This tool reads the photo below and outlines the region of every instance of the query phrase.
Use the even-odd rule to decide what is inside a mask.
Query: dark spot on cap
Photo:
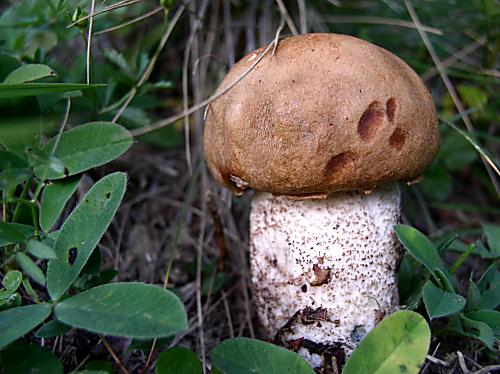
[[[408,369],[406,365],[402,364],[400,366],[399,364],[399,369],[401,373],[407,373],[408,371]]]
[[[395,98],[391,98],[387,100],[386,105],[386,113],[389,120],[389,121],[393,121],[393,119],[394,119],[397,106]]]
[[[384,110],[379,101],[373,101],[369,106],[363,113],[358,123],[357,131],[359,135],[364,142],[368,141],[375,135],[376,131],[381,125],[383,121],[384,115]]]
[[[354,153],[348,152],[342,152],[342,153],[332,156],[325,166],[324,170],[325,176],[329,179],[333,178],[343,170],[346,166],[354,161],[355,157]]]
[[[111,192],[107,192],[105,195],[105,196],[108,200],[111,196]]]
[[[398,150],[400,150],[404,145],[406,140],[406,136],[404,132],[401,128],[397,127],[391,135],[389,139],[389,142],[390,146]]]

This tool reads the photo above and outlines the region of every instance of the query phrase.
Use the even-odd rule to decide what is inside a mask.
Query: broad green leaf
[[[63,367],[56,355],[49,350],[37,344],[28,344],[23,342],[19,342],[12,345],[4,351],[1,357],[1,363],[4,370],[5,374],[33,374],[37,373],[52,374],[63,374]]]
[[[6,291],[10,292],[14,292],[17,290],[21,283],[23,277],[21,272],[16,270],[12,270],[8,272],[7,273],[2,280],[2,284]]]
[[[153,285],[132,282],[130,283],[118,283],[99,286],[64,300],[57,304],[55,308],[55,314],[58,320],[71,326],[102,334],[145,339],[172,335],[187,328],[187,319],[183,304],[172,292]]]
[[[500,283],[500,273],[498,270],[498,264],[496,263],[492,263],[487,269],[481,277],[477,285],[480,291],[483,292],[491,288],[491,286],[495,284],[496,283]]]
[[[454,293],[447,292],[435,286],[431,281],[427,281],[423,288],[422,294],[425,306],[428,314],[431,319],[447,316],[458,312],[464,308],[466,301],[462,296]]]
[[[35,239],[31,239],[27,242],[26,246],[27,250],[34,256],[41,259],[55,259],[58,257],[53,249],[53,248],[42,242]]]
[[[364,373],[368,374],[399,373],[415,374],[419,372],[427,354],[430,342],[430,329],[424,318],[417,313],[409,311],[399,311],[387,317],[374,328],[361,342],[344,367],[343,374],[355,374]]]
[[[41,285],[45,285],[46,281],[45,276],[43,272],[37,264],[28,256],[22,252],[18,252],[15,257],[18,264],[23,270],[25,272],[35,281]]]
[[[77,174],[87,170],[104,164],[114,159],[124,153],[131,145],[133,140],[131,135],[128,130],[117,124],[106,122],[95,122],[79,126],[63,133],[57,146],[54,156],[64,164],[64,170],[60,172],[48,168],[48,160],[39,160],[39,164],[36,165],[34,171],[38,177],[49,179],[58,179]],[[43,147],[43,150],[48,156],[52,150],[56,140],[54,138]]]
[[[478,311],[466,314],[467,318],[487,324],[491,329],[496,337],[500,339],[500,312],[492,310],[481,310],[483,311]]]
[[[484,232],[486,236],[488,245],[491,253],[491,257],[499,257],[500,255],[500,226],[491,224],[486,224],[484,225],[483,226]]]
[[[35,336],[43,338],[49,338],[59,336],[65,334],[73,328],[57,320],[51,320],[42,326],[36,331]]]
[[[58,181],[56,181],[46,186],[43,192],[41,200],[40,217],[40,226],[44,232],[49,232],[56,222],[63,210],[66,204],[75,192],[80,181],[79,175],[74,177],[68,178]]]
[[[486,323],[474,320],[461,315],[462,324],[464,332],[463,334],[470,337],[477,339],[484,343],[488,348],[493,349],[493,345],[495,337],[493,331]]]
[[[30,331],[46,319],[51,314],[51,305],[44,303],[42,304],[37,304],[19,307],[0,312],[0,331],[2,332],[0,335],[0,349],[4,347],[8,344],[21,337]]]
[[[0,222],[0,248],[12,244],[21,243],[25,241],[32,236],[34,231],[32,226],[16,223]]]
[[[75,280],[85,265],[88,259],[112,220],[120,204],[124,194],[126,185],[126,177],[124,173],[117,172],[104,177],[93,186],[64,223],[55,243],[54,248],[58,258],[54,260],[50,260],[48,266],[48,290],[52,299],[58,299],[63,295]]]
[[[41,64],[28,64],[20,67],[15,70],[8,75],[2,83],[9,84],[13,84],[24,83],[33,81],[49,77],[53,77],[57,74],[49,66]]]
[[[156,363],[156,374],[199,374],[203,373],[202,365],[198,357],[190,349],[179,347],[175,347],[162,352],[159,356]]]
[[[266,342],[247,338],[235,338],[226,340],[215,347],[212,352],[213,365],[223,374],[243,374],[247,373],[262,374],[280,374],[284,373],[305,374],[315,374],[310,365],[301,357],[293,352]]]
[[[500,305],[500,273],[498,270],[498,264],[495,262],[489,267],[478,282],[477,287],[480,293],[480,300],[476,308],[480,310],[486,309],[490,309],[492,310],[496,308]]]
[[[66,92],[89,89],[90,88],[104,87],[106,85],[100,84],[88,84],[68,83],[32,83],[10,84],[0,83],[0,99],[7,98],[17,98],[21,97],[42,95],[62,92]]]
[[[433,274],[436,268],[442,269],[443,267],[442,263],[436,248],[434,245],[426,236],[416,229],[410,226],[400,224],[396,226],[395,230],[399,240],[408,251],[416,260],[422,264]]]

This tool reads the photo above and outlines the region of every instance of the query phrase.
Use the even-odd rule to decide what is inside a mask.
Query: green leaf
[[[132,137],[128,130],[117,124],[106,122],[95,122],[79,126],[63,133],[57,146],[54,156],[64,164],[65,170],[58,172],[49,168],[48,159],[39,160],[39,164],[36,165],[34,171],[39,178],[58,179],[77,174],[87,170],[104,164],[116,158],[128,150],[132,143]],[[55,137],[43,147],[43,150],[48,156],[52,150],[55,143]]]
[[[16,270],[12,270],[8,272],[7,273],[2,280],[2,284],[6,291],[7,291],[11,293],[16,291],[20,285],[23,277],[21,272]]]
[[[27,250],[34,256],[41,259],[55,259],[58,257],[53,249],[53,248],[44,243],[34,239],[30,239],[27,243],[26,246]]]
[[[431,273],[435,275],[434,270],[437,268],[442,269],[443,265],[436,248],[434,245],[426,236],[416,229],[410,226],[400,224],[396,226],[395,230],[399,240],[408,251],[415,259],[426,267]]]
[[[117,172],[104,177],[93,186],[64,223],[61,229],[54,246],[58,259],[49,261],[48,268],[48,290],[52,299],[57,299],[61,297],[76,279],[96,246],[112,220],[120,204],[124,194],[126,185],[126,177],[124,173]],[[76,254],[76,259],[69,259]]]
[[[6,310],[12,308],[20,306],[22,301],[20,294],[16,292],[17,293],[11,293],[4,290],[0,292],[0,311]]]
[[[13,84],[24,83],[33,81],[49,77],[53,77],[57,74],[49,66],[41,64],[28,64],[20,67],[15,70],[8,75],[3,82],[7,84]]]
[[[89,89],[90,88],[104,87],[104,84],[93,84],[63,83],[32,83],[10,84],[0,83],[0,99],[9,98],[16,98],[49,94],[61,92],[66,92]]]
[[[427,281],[422,292],[424,303],[428,314],[431,319],[447,316],[458,312],[464,308],[466,301],[463,297],[457,294],[445,291],[435,286],[431,281]]]
[[[30,331],[43,321],[50,315],[52,305],[44,303],[42,304],[37,304],[19,307],[0,312],[0,331],[2,332],[0,335],[0,349],[22,336]]]
[[[471,279],[469,280],[469,284],[467,294],[467,301],[466,310],[469,311],[479,310],[481,303],[481,292],[478,287],[474,282],[472,279],[472,275],[471,274]]]
[[[46,281],[45,276],[43,272],[37,264],[28,256],[24,253],[18,252],[15,257],[18,264],[23,270],[25,272],[35,281],[41,285],[45,285]]]
[[[293,352],[266,342],[253,339],[243,338],[236,338],[226,340],[216,346],[212,352],[213,365],[222,373],[227,374],[243,374],[247,373],[260,374],[279,374],[283,373],[306,374],[314,374],[313,370],[307,362],[301,357]]]
[[[490,309],[492,310],[496,308],[500,305],[500,273],[498,270],[498,263],[493,263],[486,271],[478,282],[477,287],[480,293],[480,301],[478,302],[477,309],[481,310],[486,309]]]
[[[8,189],[14,187],[20,183],[24,181],[30,177],[32,173],[27,162],[17,155],[11,152],[7,151],[0,151],[0,190]]]
[[[494,338],[494,334],[492,330],[486,323],[474,320],[461,315],[462,324],[464,331],[464,335],[477,339],[484,343],[488,348],[493,349]]]
[[[79,184],[80,180],[79,175],[71,178],[67,178],[62,180],[56,181],[46,186],[42,194],[40,212],[40,226],[44,232],[49,232],[56,222],[63,210],[66,204],[75,192]]]
[[[57,320],[51,320],[42,326],[36,331],[35,336],[43,338],[49,338],[58,336],[63,335],[70,331],[73,328]]]
[[[183,304],[172,292],[153,285],[129,282],[131,283],[118,283],[99,286],[62,301],[55,308],[55,314],[58,320],[69,325],[102,334],[145,339],[172,335],[187,328],[187,319]]]
[[[156,374],[199,374],[203,373],[202,365],[198,357],[191,350],[180,347],[175,347],[162,352],[159,356],[156,363]]]
[[[32,236],[34,231],[32,226],[16,223],[0,222],[0,248],[9,245],[13,244],[22,243]]]
[[[483,292],[491,288],[491,286],[495,284],[496,283],[500,283],[500,273],[498,270],[498,263],[494,263],[489,266],[480,279],[477,285],[480,291]]]
[[[36,344],[27,344],[23,342],[19,342],[6,349],[1,358],[1,363],[4,370],[5,374],[33,374],[38,373],[63,374],[63,367],[56,355],[49,350]]]
[[[430,330],[424,318],[417,313],[409,311],[399,311],[387,317],[368,334],[361,342],[344,367],[343,374],[355,374],[364,373],[368,374],[397,373],[418,373],[425,359],[430,343]]]
[[[500,226],[491,224],[487,224],[483,225],[484,232],[487,240],[488,246],[492,255],[491,257],[500,257]]]
[[[487,324],[491,329],[496,337],[500,339],[500,312],[492,310],[481,310],[483,311],[478,311],[466,314],[467,318]]]

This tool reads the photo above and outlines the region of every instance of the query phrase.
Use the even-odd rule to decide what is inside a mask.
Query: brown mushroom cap
[[[439,146],[439,131],[436,111],[430,94],[416,73],[403,61],[391,53],[370,43],[350,36],[331,34],[307,34],[281,40],[275,54],[268,53],[252,71],[225,94],[210,104],[207,115],[204,139],[205,156],[210,170],[217,181],[237,194],[248,188],[275,194],[301,197],[321,195],[344,190],[369,190],[383,183],[400,180],[411,181],[417,179],[434,158]],[[219,92],[237,80],[255,61],[265,49],[261,48],[243,58],[231,69],[218,88]]]

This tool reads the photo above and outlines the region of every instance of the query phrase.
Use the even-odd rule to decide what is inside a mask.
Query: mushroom
[[[204,138],[205,158],[215,180],[239,196],[247,187],[256,191],[251,203],[250,228],[250,255],[253,291],[258,315],[266,333],[283,345],[297,351],[316,367],[324,364],[324,358],[334,356],[340,365],[362,339],[384,316],[398,308],[396,272],[401,251],[393,229],[400,219],[401,199],[397,181],[416,182],[426,167],[431,163],[439,147],[439,130],[435,108],[430,94],[418,76],[405,62],[386,50],[367,42],[350,36],[331,34],[306,34],[281,40],[275,53],[266,55],[254,69],[226,93],[211,103],[207,114]],[[223,80],[217,92],[224,90],[242,76],[265,49],[261,48],[246,56],[235,65]]]

